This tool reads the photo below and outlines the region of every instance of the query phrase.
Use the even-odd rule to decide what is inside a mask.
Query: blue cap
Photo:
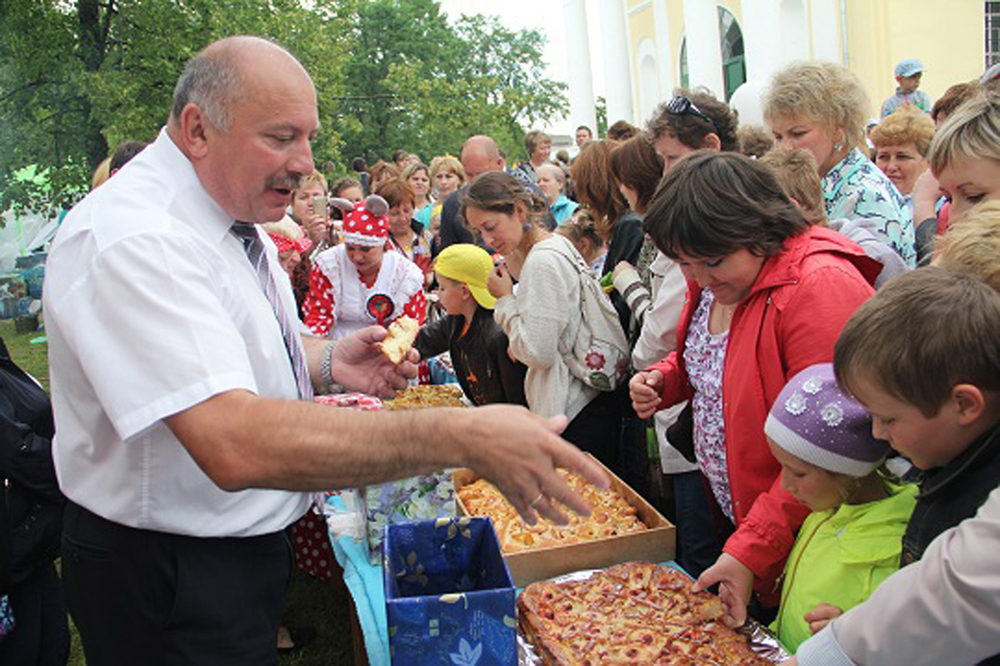
[[[924,67],[920,60],[916,59],[905,59],[898,63],[895,69],[895,75],[906,78],[913,76],[924,71]]]

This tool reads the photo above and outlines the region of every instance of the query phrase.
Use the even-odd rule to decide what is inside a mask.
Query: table
[[[352,617],[352,637],[354,642],[355,662],[358,666],[369,664],[376,666],[387,666],[391,663],[389,650],[387,621],[385,607],[385,592],[382,566],[369,563],[367,545],[363,538],[359,540],[353,536],[340,533],[332,526],[328,532],[335,557],[343,569],[344,580],[353,600]],[[327,509],[340,519],[350,514],[338,496],[327,501]],[[680,568],[675,562],[671,561],[662,564]]]

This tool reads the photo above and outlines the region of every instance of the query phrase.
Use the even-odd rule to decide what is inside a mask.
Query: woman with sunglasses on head
[[[630,392],[636,412],[643,418],[688,398],[692,403],[694,453],[723,517],[723,554],[697,581],[701,589],[721,581],[721,596],[732,619],[743,621],[753,587],[764,607],[776,605],[775,584],[798,528],[808,511],[780,486],[780,466],[770,451],[762,428],[769,410],[788,379],[807,366],[832,360],[834,342],[851,313],[874,292],[871,286],[882,266],[841,235],[823,227],[810,226],[799,209],[784,194],[767,167],[736,153],[703,153],[683,159],[663,180],[646,214],[645,227],[663,253],[677,260],[688,282],[688,298],[681,316],[676,351],[631,379]]]
[[[764,99],[764,114],[779,147],[804,148],[814,154],[822,181],[828,219],[864,219],[875,234],[898,253],[910,268],[916,265],[916,247],[912,216],[903,197],[889,178],[868,159],[862,149],[866,146],[864,129],[868,98],[857,76],[837,64],[821,62],[795,63],[776,74]]]
[[[677,90],[673,98],[657,107],[646,127],[646,133],[663,162],[664,176],[682,158],[698,150],[721,151],[738,151],[737,120],[729,106],[708,93]]]

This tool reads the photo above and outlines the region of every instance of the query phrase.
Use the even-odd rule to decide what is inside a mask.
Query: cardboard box
[[[387,621],[392,663],[413,666],[425,664],[486,665],[517,665],[515,589],[490,520],[482,518],[460,517],[387,526],[384,547],[384,575]]]
[[[629,561],[663,562],[673,560],[676,552],[676,540],[675,527],[643,498],[620,479],[604,467],[611,479],[611,487],[620,493],[629,504],[636,508],[639,519],[648,526],[648,530],[587,542],[563,546],[556,546],[508,554],[504,558],[518,588],[522,588],[533,582],[581,570],[605,568],[612,565]],[[456,490],[477,480],[478,476],[472,470],[462,469],[454,472]],[[467,516],[469,512],[458,497],[459,510]]]

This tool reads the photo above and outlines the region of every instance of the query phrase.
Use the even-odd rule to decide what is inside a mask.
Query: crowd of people
[[[191,60],[177,84],[168,123],[153,143],[140,145],[66,218],[49,254],[45,298],[56,434],[52,452],[60,489],[63,589],[89,663],[272,663],[290,557],[283,531],[306,512],[309,491],[350,488],[449,466],[469,466],[497,485],[529,522],[589,510],[554,470],[573,468],[601,487],[609,481],[583,450],[657,504],[677,526],[678,561],[702,589],[717,589],[729,623],[739,626],[749,616],[769,624],[800,664],[1000,663],[1000,570],[990,548],[1000,543],[1000,204],[990,203],[1000,191],[1000,99],[990,79],[955,85],[934,105],[919,89],[921,62],[906,59],[895,70],[899,91],[882,106],[882,119],[866,125],[869,101],[857,77],[836,63],[796,63],[775,74],[761,103],[768,128],[742,127],[731,107],[705,90],[679,90],[640,128],[620,120],[600,139],[585,125],[576,130],[577,157],[552,156],[552,138],[537,130],[526,134],[524,162],[511,166],[491,136],[472,135],[457,154],[423,159],[405,151],[330,181],[315,168],[308,143],[318,128],[315,93],[307,73],[288,52],[262,39],[234,36],[212,44]],[[360,391],[388,397],[429,374],[417,369],[432,358],[478,409],[375,414],[336,410],[313,404],[314,394]],[[22,598],[53,593],[52,548],[42,551],[37,572],[5,589],[16,628],[0,641],[0,655],[26,655],[21,663],[44,663],[32,623],[55,620],[21,612]],[[388,325],[406,315],[421,325],[412,353],[395,365],[378,350]],[[52,426],[16,404],[4,417],[48,442]]]

